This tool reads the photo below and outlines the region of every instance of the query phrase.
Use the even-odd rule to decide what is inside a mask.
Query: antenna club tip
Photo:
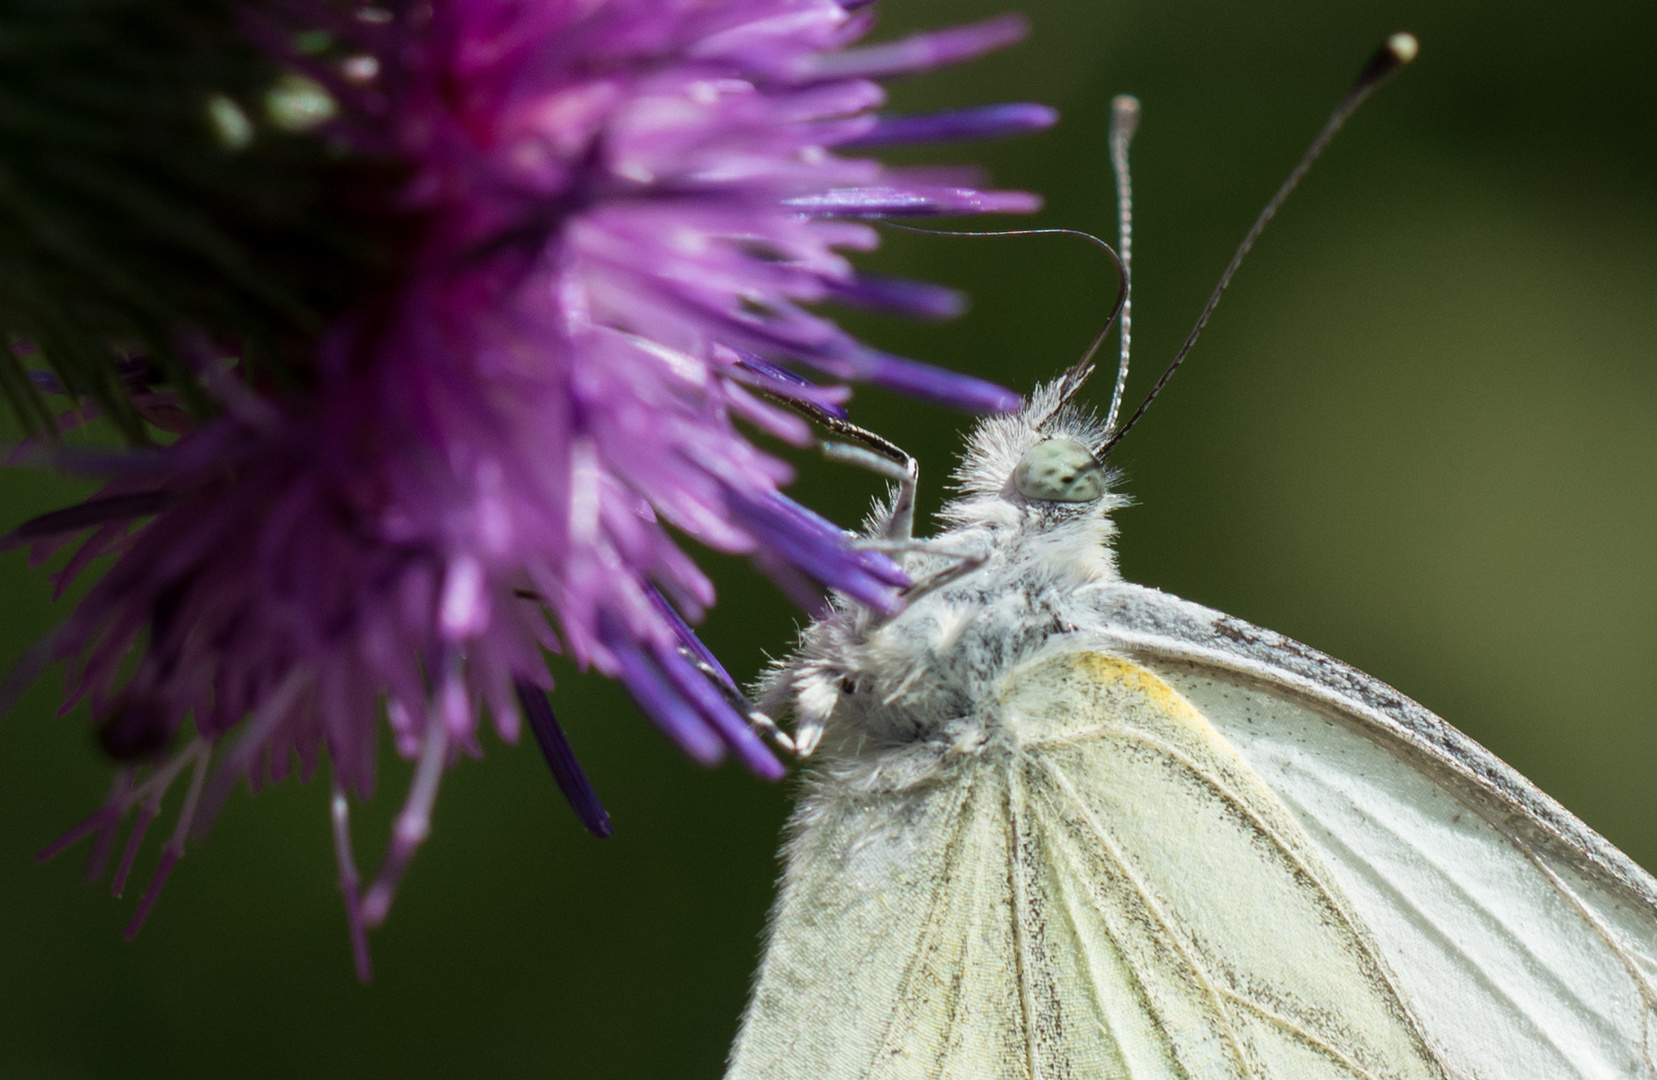
[[[1389,36],[1384,47],[1396,58],[1398,64],[1402,65],[1412,62],[1417,56],[1420,50],[1419,40],[1412,34],[1407,32],[1399,32]]]
[[[1354,83],[1353,92],[1365,94],[1399,68],[1411,62],[1419,52],[1419,41],[1410,33],[1400,32],[1390,36],[1385,42],[1370,58]]]
[[[1124,143],[1132,137],[1136,130],[1140,117],[1141,109],[1139,100],[1135,96],[1124,94],[1113,98],[1111,104],[1111,136],[1113,140]]]

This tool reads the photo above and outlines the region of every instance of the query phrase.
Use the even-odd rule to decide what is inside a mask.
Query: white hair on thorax
[[[944,760],[932,736],[973,727],[957,716],[959,700],[987,700],[1004,665],[985,666],[978,660],[993,653],[1023,654],[1046,638],[1044,629],[1081,588],[1116,577],[1111,512],[1128,501],[1108,488],[1115,478],[1106,468],[1104,494],[1084,501],[1049,501],[1022,495],[1013,477],[1023,457],[1047,439],[1071,440],[1094,453],[1108,434],[1093,411],[1067,402],[1076,387],[1074,375],[1035,388],[1019,412],[985,418],[975,426],[952,482],[957,494],[940,511],[945,531],[918,540],[916,549],[897,556],[913,578],[920,581],[967,557],[974,566],[957,580],[909,598],[899,613],[878,612],[840,594],[831,598],[828,611],[802,630],[794,653],[771,663],[754,688],[758,706],[774,718],[793,716],[797,732],[825,732],[831,756],[855,772],[868,765],[851,761],[868,740],[928,743],[916,752],[914,781]],[[864,521],[865,536],[882,537],[894,507],[890,492]]]

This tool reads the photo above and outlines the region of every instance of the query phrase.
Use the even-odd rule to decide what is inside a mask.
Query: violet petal
[[[516,680],[514,686],[522,711],[561,792],[584,827],[596,837],[605,838],[613,834],[611,820],[574,753],[544,691],[533,684],[522,680]]]
[[[1010,191],[984,191],[972,188],[911,185],[907,186],[870,186],[830,189],[819,193],[792,197],[785,204],[801,212],[828,217],[850,218],[927,217],[993,213],[1032,213],[1041,208],[1040,199],[1027,193]]]
[[[642,711],[691,758],[701,764],[711,766],[723,757],[724,743],[701,716],[670,683],[651,658],[637,648],[618,643],[611,646],[620,664],[620,679]]]
[[[835,285],[834,298],[845,303],[927,319],[942,320],[955,318],[966,310],[967,303],[965,295],[957,290],[927,282],[903,278],[864,274],[853,280]]]
[[[79,504],[43,514],[23,522],[10,532],[0,537],[0,552],[44,538],[77,531],[109,521],[130,519],[156,514],[175,500],[175,496],[166,491],[149,491],[115,495],[87,500]]]
[[[702,673],[677,654],[658,650],[656,661],[661,671],[690,704],[722,738],[749,770],[764,779],[777,780],[786,775],[786,770],[748,723]]]
[[[996,138],[1044,130],[1058,121],[1058,112],[1047,106],[1028,103],[1005,103],[972,108],[914,115],[882,115],[872,131],[839,145],[846,149],[861,149],[887,145]]]

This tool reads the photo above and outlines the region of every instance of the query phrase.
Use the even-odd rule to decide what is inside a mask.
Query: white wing
[[[1053,640],[1043,654],[1007,676],[995,701],[980,702],[996,735],[976,750],[919,745],[853,750],[863,768],[823,768],[797,814],[769,944],[733,1055],[729,1080],[1082,1080],[1163,1078],[1552,1080],[1657,1077],[1657,882],[1486,751],[1396,692],[1295,642],[1151,590],[1117,584],[1092,594],[1099,621]]]
[[[1657,881],[1485,749],[1389,687],[1287,638],[1149,589],[1118,584],[1098,593],[1109,649],[1145,663],[1192,701],[1289,808],[1373,940],[1393,984],[1449,1072],[1494,1080],[1654,1077],[1657,1067]]]
[[[1016,949],[1007,839],[1005,776],[997,771],[967,767],[945,782],[906,791],[859,795],[827,782],[807,794],[793,824],[784,882],[753,996],[733,1051],[728,1080],[839,1080],[843,1078],[958,1075],[934,1071],[950,1053],[976,1061],[1019,1060],[1023,1043],[1018,985],[1008,969]],[[980,1080],[1020,1073],[987,1069]],[[943,1035],[943,1045],[912,1034]]]
[[[879,791],[847,781],[831,764],[802,803],[768,950],[733,1056],[731,1080],[922,1080],[1166,1078],[1313,1080],[1429,1080],[1446,1076],[1383,969],[1373,943],[1291,813],[1197,710],[1148,670],[1117,658],[1060,647],[1009,675],[994,709],[1000,734],[977,751],[946,754],[938,771],[924,782]]]

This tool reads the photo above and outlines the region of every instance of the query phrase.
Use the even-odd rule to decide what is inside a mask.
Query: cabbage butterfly
[[[875,517],[868,544],[901,553],[916,582],[905,611],[888,619],[848,604],[805,630],[799,650],[767,676],[761,704],[795,718],[795,744],[818,757],[790,829],[782,890],[727,1080],[1094,1078],[1102,1077],[1455,1078],[1657,1077],[1657,880],[1483,748],[1388,686],[1280,635],[1118,577],[1110,545],[1115,496],[1102,458],[1145,408],[1117,426],[1121,381],[1104,423],[1069,403],[1090,371],[1086,361],[1033,393],[1020,413],[984,421],[972,435],[941,535],[911,540],[913,466],[854,428],[836,456],[894,470],[900,491]],[[1414,54],[1413,38],[1391,39],[1244,241],[1239,259],[1327,139],[1385,72]],[[1122,109],[1113,143],[1123,164],[1131,114]]]

